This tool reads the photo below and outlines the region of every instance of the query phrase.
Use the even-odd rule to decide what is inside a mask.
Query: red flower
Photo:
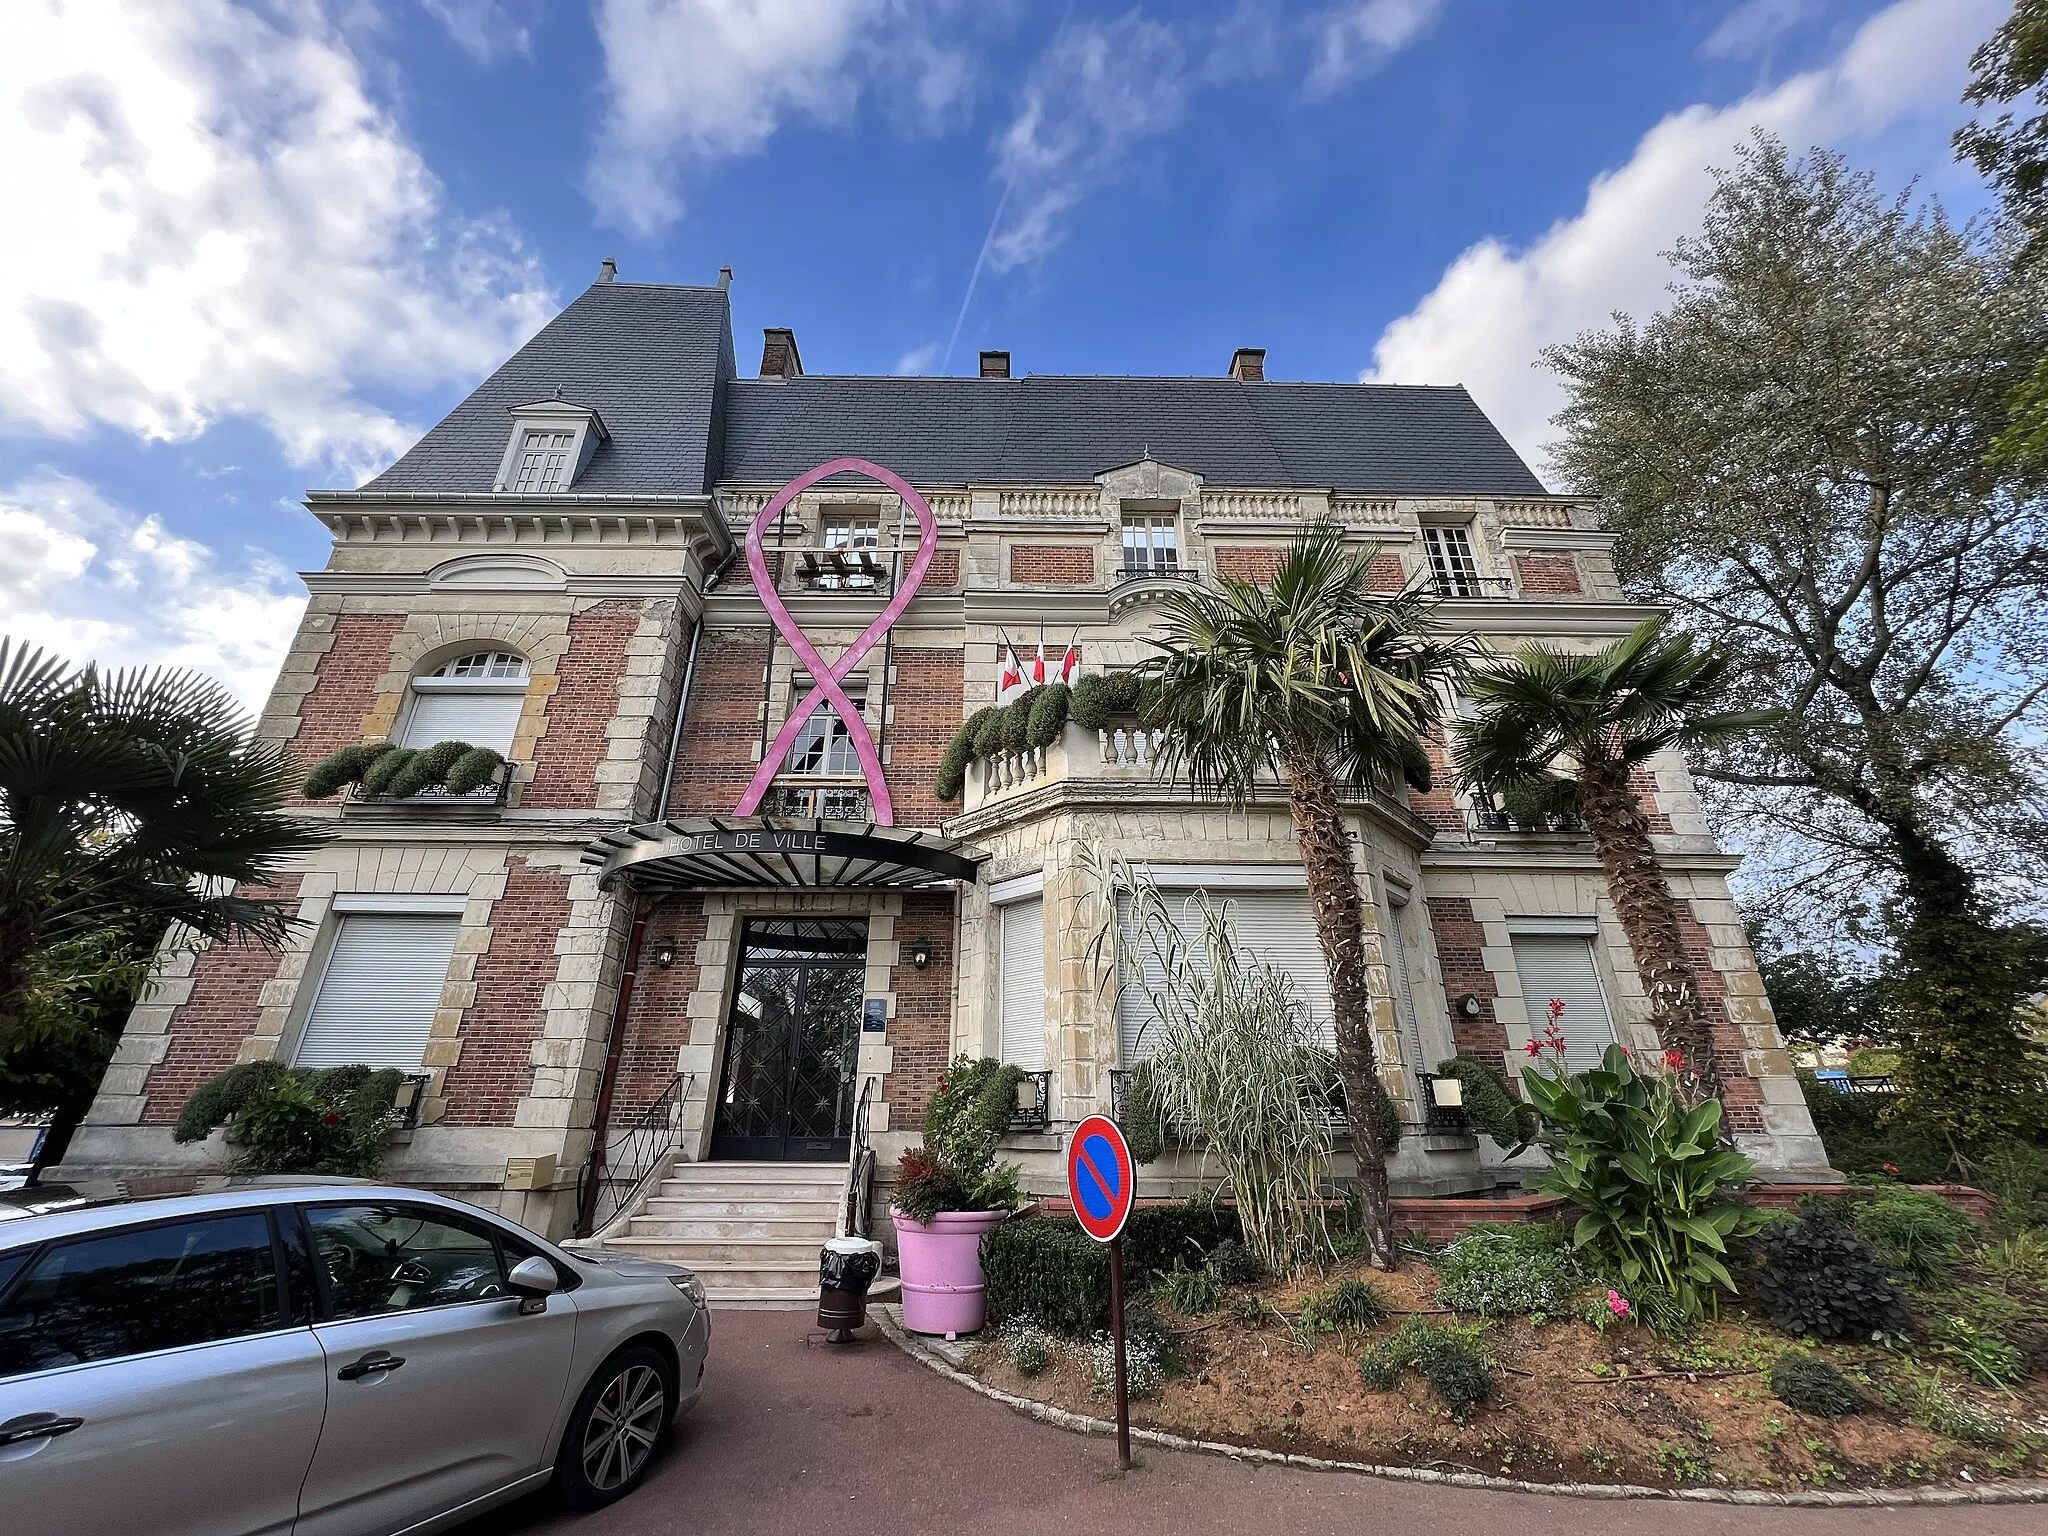
[[[1532,1038],[1526,1044],[1526,1054],[1532,1058],[1540,1055],[1543,1048],[1540,1042]]]
[[[1881,1164],[1881,1169],[1884,1173],[1895,1176],[1900,1173],[1900,1169],[1898,1165],[1892,1162],[1886,1161]]]
[[[1561,999],[1553,997],[1549,1001],[1548,1006],[1550,1018],[1554,1021],[1560,1018],[1566,1010],[1566,1003]]]
[[[340,1123],[340,1116],[336,1113],[330,1112],[323,1116],[322,1122],[323,1126],[332,1127]]]
[[[1688,1064],[1682,1050],[1670,1049],[1665,1051],[1663,1055],[1664,1065],[1669,1069],[1675,1072],[1685,1070]]]

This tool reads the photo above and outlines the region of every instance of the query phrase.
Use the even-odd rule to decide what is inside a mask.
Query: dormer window
[[[1482,595],[1481,577],[1467,528],[1454,525],[1425,525],[1422,530],[1425,549],[1430,563],[1433,583],[1439,595],[1454,598],[1474,598]]]
[[[494,486],[498,492],[514,494],[559,494],[572,489],[600,443],[608,440],[608,430],[595,410],[558,397],[512,408],[512,429]]]

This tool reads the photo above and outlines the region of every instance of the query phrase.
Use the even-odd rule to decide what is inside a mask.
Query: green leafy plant
[[[1932,1349],[1939,1356],[1959,1366],[1983,1385],[2010,1388],[2026,1374],[2025,1357],[2019,1349],[1966,1317],[1946,1315],[1934,1325]]]
[[[1849,1204],[1848,1222],[1888,1265],[1914,1283],[1925,1284],[1946,1277],[1965,1240],[1973,1235],[1976,1225],[1968,1215],[1940,1196],[1899,1185],[1881,1185],[1868,1197]]]
[[[1167,1377],[1172,1361],[1169,1347],[1155,1334],[1132,1331],[1127,1327],[1125,1346],[1126,1379],[1130,1398],[1137,1399],[1156,1397]],[[1115,1382],[1115,1359],[1114,1342],[1107,1330],[1094,1335],[1090,1343],[1091,1390],[1101,1395],[1113,1391]]]
[[[1552,1222],[1526,1225],[1474,1227],[1442,1251],[1433,1261],[1438,1279],[1437,1301],[1457,1311],[1495,1317],[1530,1315],[1562,1316],[1570,1310],[1572,1295],[1591,1279],[1574,1253],[1564,1228]]]
[[[1776,1326],[1798,1337],[1871,1341],[1904,1334],[1909,1322],[1904,1295],[1886,1273],[1875,1251],[1841,1223],[1821,1210],[1807,1210],[1792,1225],[1773,1224],[1753,1239],[1755,1289]]]
[[[899,1161],[892,1205],[911,1219],[927,1223],[939,1211],[1012,1210],[1019,1202],[1017,1165],[997,1162],[996,1153],[1014,1114],[1021,1069],[993,1059],[961,1056],[947,1068],[927,1105],[922,1145],[906,1150]]]
[[[1997,1243],[1985,1245],[1976,1255],[1976,1262],[1985,1273],[2008,1290],[2016,1286],[2034,1289],[2048,1289],[2048,1232],[2024,1231]]]
[[[362,1064],[323,1069],[290,1069],[269,1060],[239,1064],[201,1085],[184,1106],[172,1132],[175,1142],[201,1141],[217,1127],[227,1125],[238,1171],[254,1173],[301,1173],[368,1177],[378,1172],[388,1143],[391,1111],[404,1075],[394,1069],[374,1070]]]
[[[386,741],[345,746],[317,761],[308,771],[302,786],[302,794],[309,799],[327,798],[347,785],[359,782],[372,761],[396,749],[392,743]]]
[[[1834,1419],[1858,1412],[1864,1406],[1862,1397],[1848,1380],[1832,1366],[1804,1350],[1787,1350],[1772,1365],[1768,1377],[1771,1392],[1779,1400],[1798,1411]]]
[[[468,794],[483,786],[504,763],[502,755],[493,750],[450,739],[422,749],[399,748],[388,742],[346,746],[321,759],[307,772],[301,791],[308,798],[324,798],[351,784],[359,784],[366,796],[396,799],[410,798],[440,787],[457,794]]]
[[[1369,1279],[1355,1278],[1343,1281],[1328,1289],[1314,1293],[1305,1299],[1300,1309],[1300,1318],[1305,1327],[1314,1332],[1331,1332],[1346,1328],[1369,1329],[1385,1321],[1391,1310],[1383,1290]]]
[[[976,757],[976,742],[983,727],[996,712],[993,706],[986,706],[972,713],[951,739],[941,756],[934,788],[936,798],[945,803],[959,799],[964,790],[965,769]]]
[[[1456,1079],[1462,1086],[1465,1115],[1473,1126],[1500,1146],[1510,1160],[1528,1148],[1540,1127],[1540,1118],[1533,1106],[1515,1098],[1503,1076],[1485,1065],[1466,1057],[1451,1057],[1437,1064],[1436,1074]]]
[[[1664,1070],[1640,1069],[1619,1045],[1608,1046],[1599,1067],[1570,1075],[1562,1070],[1563,1037],[1555,1019],[1564,1005],[1553,1002],[1553,1016],[1542,1045],[1554,1054],[1548,1069],[1524,1069],[1525,1090],[1547,1124],[1543,1139],[1553,1163],[1535,1187],[1567,1198],[1581,1212],[1572,1230],[1573,1247],[1587,1251],[1634,1296],[1651,1287],[1670,1301],[1678,1318],[1689,1321],[1715,1310],[1719,1293],[1737,1290],[1724,1261],[1729,1240],[1757,1231],[1763,1219],[1753,1208],[1727,1197],[1729,1189],[1754,1171],[1751,1159],[1720,1145],[1721,1105],[1715,1098],[1689,1104],[1680,1089],[1682,1060],[1668,1060]]]
[[[1207,1260],[1208,1268],[1227,1286],[1253,1285],[1264,1279],[1267,1273],[1266,1267],[1255,1252],[1238,1239],[1224,1239],[1210,1252]]]
[[[2007,1229],[2025,1229],[2036,1221],[2039,1202],[2048,1191],[2048,1148],[2017,1141],[2006,1141],[1996,1146],[1975,1163],[1972,1181],[1999,1200],[1998,1222]]]
[[[1109,1324],[1109,1256],[1107,1247],[1088,1237],[1073,1220],[1038,1218],[1007,1221],[984,1236],[980,1255],[990,1317],[1000,1324],[1029,1319],[1065,1337],[1084,1338]]]
[[[1208,1267],[1190,1269],[1177,1267],[1160,1277],[1154,1288],[1155,1297],[1177,1312],[1191,1316],[1204,1314],[1214,1309],[1225,1298],[1224,1282]]]
[[[1458,1327],[1435,1328],[1420,1318],[1409,1318],[1392,1335],[1362,1352],[1358,1360],[1361,1377],[1376,1390],[1387,1391],[1397,1388],[1402,1371],[1412,1367],[1422,1374],[1455,1417],[1462,1419],[1492,1394],[1492,1371],[1477,1346],[1478,1330]]]
[[[1086,730],[1097,731],[1108,728],[1119,718],[1135,714],[1139,711],[1143,695],[1143,680],[1132,671],[1085,675],[1073,687],[1070,704],[1071,718]]]
[[[1044,691],[1042,687],[1027,689],[1002,710],[1002,749],[1010,754],[1024,750],[1029,742],[1029,724],[1032,713]]]
[[[1124,1079],[1124,1095],[1119,1121],[1134,1161],[1142,1166],[1155,1161],[1164,1150],[1164,1135],[1159,1089],[1154,1064],[1149,1060],[1140,1060],[1127,1069]]]
[[[1972,1444],[1992,1444],[2004,1439],[2000,1424],[1959,1393],[1937,1373],[1926,1373],[1909,1368],[1887,1380],[1882,1394],[1888,1402],[1902,1410],[1911,1422],[1933,1432]]]

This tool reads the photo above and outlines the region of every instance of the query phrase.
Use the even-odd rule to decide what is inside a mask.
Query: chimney
[[[1265,377],[1264,368],[1265,348],[1239,348],[1233,354],[1229,369],[1229,377],[1240,382],[1263,382]]]
[[[980,377],[987,379],[1007,379],[1011,377],[1011,358],[1009,352],[1000,350],[984,350],[979,353]]]
[[[617,281],[618,271],[618,265],[616,259],[611,257],[607,257],[602,260],[599,274],[596,281],[600,283],[609,284]]]
[[[793,330],[786,328],[764,328],[764,342],[759,374],[761,378],[774,378],[789,379],[803,376],[803,370]]]
[[[717,291],[728,291],[733,279],[733,270],[728,264],[720,267],[716,285]]]

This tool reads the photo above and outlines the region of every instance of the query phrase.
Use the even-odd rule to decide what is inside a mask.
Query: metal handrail
[[[1497,833],[1549,833],[1576,834],[1584,831],[1584,824],[1576,814],[1556,813],[1545,816],[1540,823],[1535,824],[1517,821],[1509,811],[1499,806],[1476,805],[1468,809],[1467,818],[1470,830]]]
[[[1461,574],[1452,575],[1432,574],[1429,583],[1435,595],[1441,598],[1470,599],[1493,597],[1511,598],[1515,596],[1515,583],[1511,577]]]
[[[871,1101],[881,1082],[880,1077],[872,1074],[863,1079],[853,1124],[847,1172],[839,1220],[842,1236],[867,1237],[871,1231],[871,1211],[876,1157],[870,1141],[869,1125]]]
[[[680,1112],[694,1074],[676,1074],[631,1124],[607,1136],[586,1159],[577,1178],[577,1237],[587,1237],[603,1228],[630,1203],[645,1183],[672,1164],[676,1149]]]

